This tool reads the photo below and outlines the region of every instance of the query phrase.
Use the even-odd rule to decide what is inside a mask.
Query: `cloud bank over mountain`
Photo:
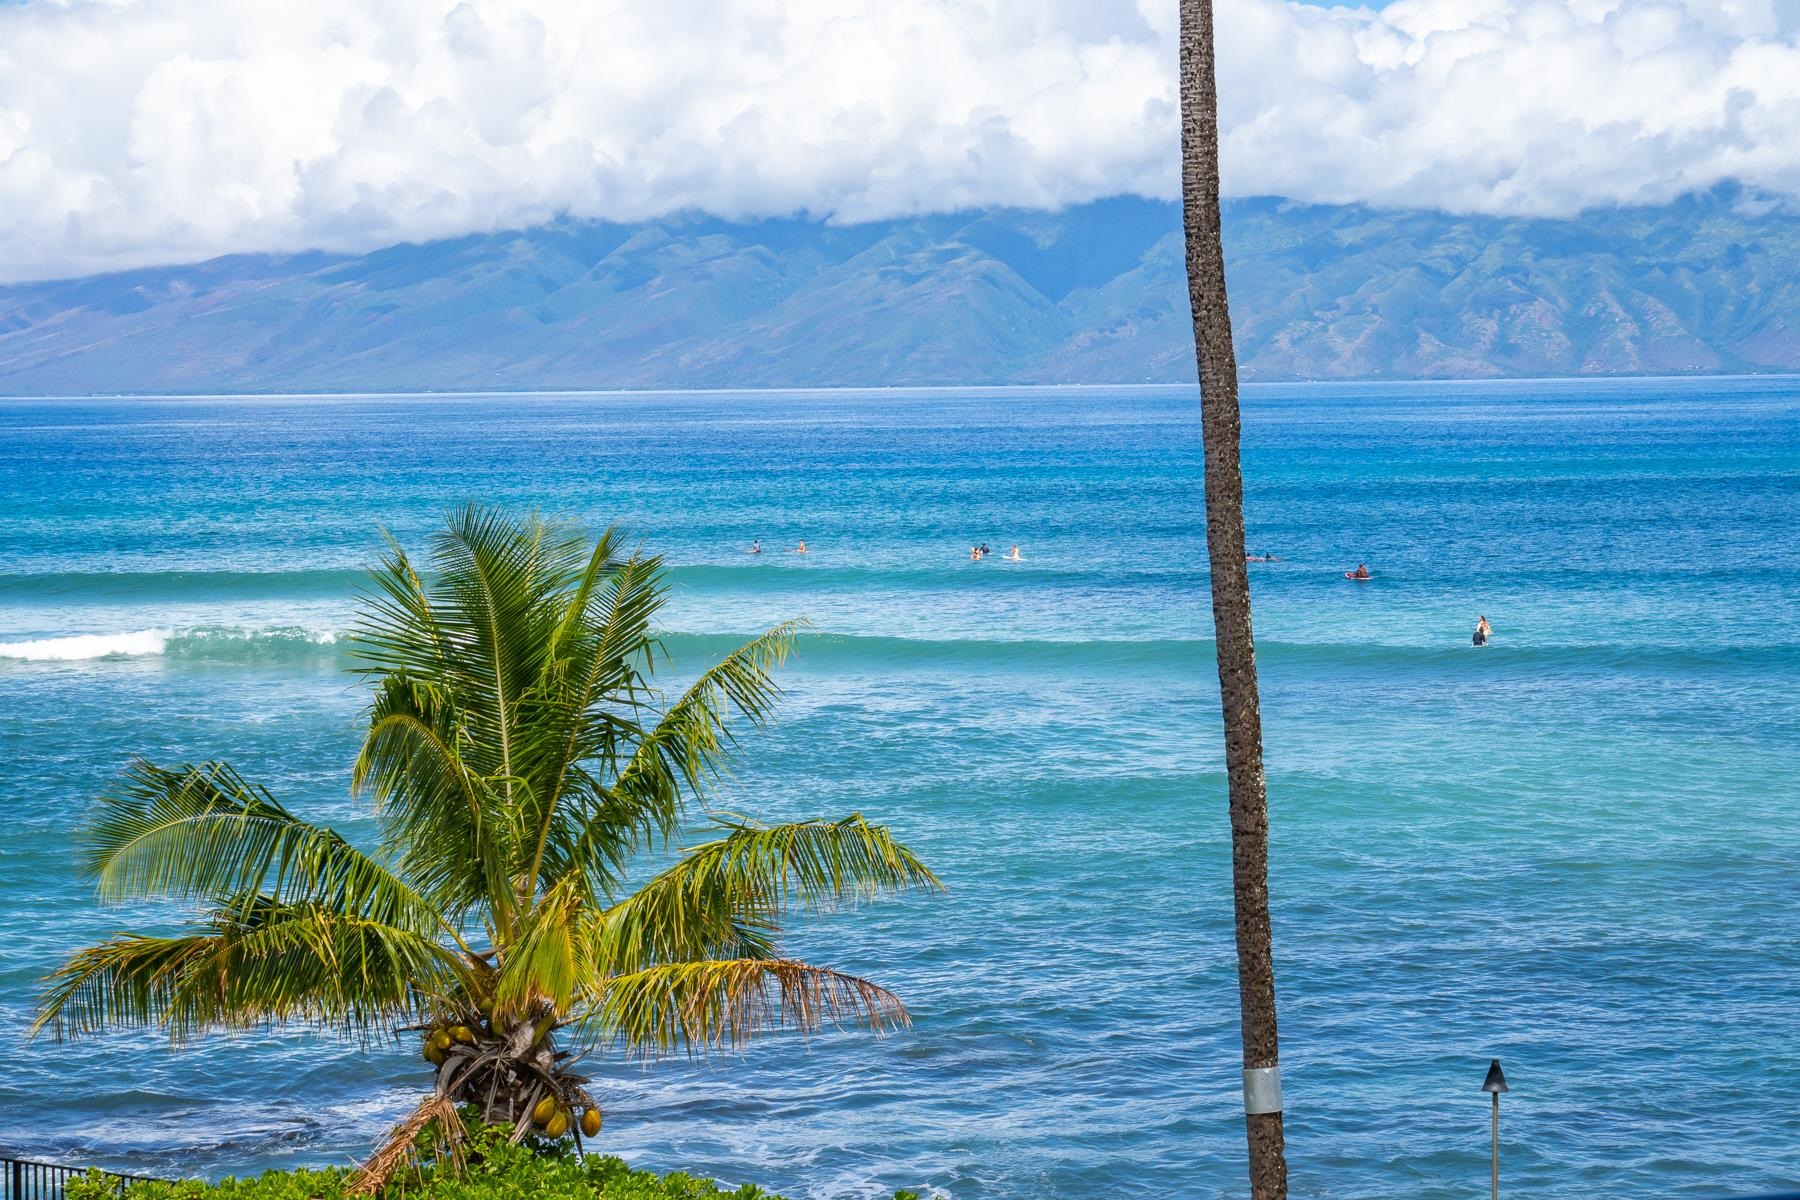
[[[1115,194],[1176,196],[1176,0],[313,0],[298,4],[213,0],[30,0],[0,7],[0,279],[47,278],[238,252],[345,250],[542,223],[559,215],[635,222],[694,208],[732,219],[800,213],[846,223],[990,206],[1055,207]],[[1380,10],[1314,7],[1285,0],[1218,0],[1227,192],[1477,213],[1561,216],[1592,205],[1659,202],[1733,178],[1769,193],[1800,193],[1800,2],[1789,0],[1400,0]]]

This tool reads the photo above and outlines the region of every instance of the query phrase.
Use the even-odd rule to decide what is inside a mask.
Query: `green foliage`
[[[67,1179],[64,1186],[64,1200],[116,1200],[118,1193],[118,1183],[97,1169],[89,1169],[82,1176]]]
[[[51,977],[36,1026],[63,1037],[120,1027],[163,1026],[176,1040],[204,1030],[298,1023],[364,1037],[372,1030],[453,1021],[500,1040],[529,1026],[531,1046],[568,1027],[587,1050],[608,1041],[645,1054],[739,1042],[777,1024],[806,1028],[841,1019],[881,1027],[906,1020],[898,998],[868,981],[780,956],[775,945],[784,917],[938,883],[912,852],[860,816],[767,826],[707,812],[704,801],[732,746],[735,727],[766,722],[780,693],[773,677],[801,628],[782,624],[726,656],[671,700],[655,684],[660,648],[652,625],[666,595],[659,558],[624,553],[614,532],[591,543],[563,525],[471,507],[450,515],[421,568],[396,543],[374,573],[355,632],[358,672],[373,684],[368,727],[351,785],[372,801],[382,837],[373,853],[299,817],[222,762],[168,769],[138,762],[91,820],[84,865],[108,903],[162,898],[205,909],[202,920],[173,936],[124,935],[76,954]],[[625,886],[632,865],[696,829],[712,830],[636,891]]]
[[[376,1195],[381,1200],[509,1200],[519,1197],[554,1200],[772,1200],[783,1198],[748,1183],[732,1189],[712,1181],[678,1172],[662,1176],[632,1169],[618,1158],[576,1155],[562,1146],[513,1145],[504,1126],[472,1131],[464,1150],[467,1162],[461,1172],[429,1166],[392,1180]],[[125,1200],[357,1200],[347,1190],[356,1176],[350,1170],[273,1171],[243,1179],[229,1178],[213,1184],[196,1181],[134,1183],[125,1191]],[[67,1184],[66,1200],[119,1200],[118,1184],[95,1170]],[[920,1200],[918,1192],[896,1191],[894,1200]]]

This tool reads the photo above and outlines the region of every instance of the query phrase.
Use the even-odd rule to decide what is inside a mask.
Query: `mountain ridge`
[[[1194,378],[1178,205],[1124,197],[1057,211],[995,210],[839,226],[792,218],[734,223],[692,213],[634,225],[579,220],[349,254],[237,255],[197,264],[0,287],[0,394],[468,390],[1188,382]],[[1228,269],[1242,373],[1247,380],[1457,378],[1800,371],[1800,214],[1790,205],[1724,187],[1658,207],[1599,210],[1568,219],[1486,217],[1256,199],[1226,202]]]

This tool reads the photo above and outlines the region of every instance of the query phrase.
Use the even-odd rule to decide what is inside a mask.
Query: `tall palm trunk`
[[[1245,546],[1239,442],[1240,425],[1237,374],[1227,300],[1220,221],[1219,143],[1211,0],[1181,0],[1180,33],[1183,185],[1188,277],[1201,387],[1207,535],[1227,766],[1250,1180],[1253,1200],[1286,1200],[1287,1181],[1279,1091],[1276,1014],[1267,881],[1267,805]]]

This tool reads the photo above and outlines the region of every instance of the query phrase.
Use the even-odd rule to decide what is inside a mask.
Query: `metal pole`
[[[1493,1200],[1498,1200],[1499,1196],[1498,1138],[1499,1120],[1499,1095],[1496,1091],[1492,1097],[1492,1192]]]

